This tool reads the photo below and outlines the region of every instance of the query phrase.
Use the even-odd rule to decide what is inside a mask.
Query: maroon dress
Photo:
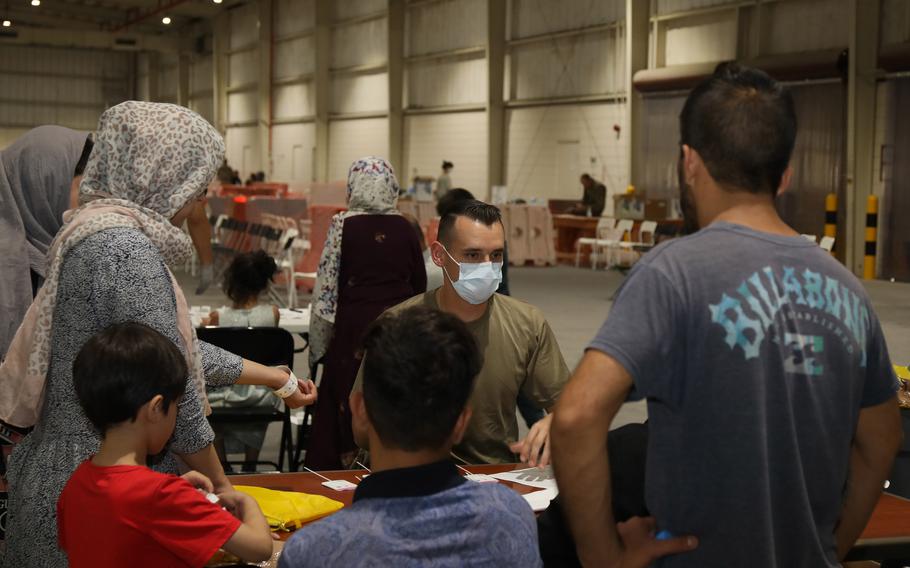
[[[422,252],[413,228],[405,218],[397,215],[358,215],[345,219],[342,231],[340,270],[338,278],[338,296],[333,335],[324,359],[324,370],[304,464],[311,469],[320,470],[341,469],[340,455],[355,450],[351,424],[352,416],[347,402],[361,363],[362,340],[367,327],[385,310],[426,291],[426,274]]]

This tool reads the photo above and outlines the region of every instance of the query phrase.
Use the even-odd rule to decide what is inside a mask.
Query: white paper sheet
[[[557,486],[551,465],[541,469],[536,467],[508,472],[492,474],[492,477],[505,481],[516,483],[532,487],[544,489],[557,489]]]
[[[540,512],[546,509],[550,503],[558,494],[558,491],[555,487],[550,489],[545,489],[531,493],[522,495],[522,496],[529,504],[534,512]]]

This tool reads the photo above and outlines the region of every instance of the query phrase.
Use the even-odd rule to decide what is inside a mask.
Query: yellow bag
[[[341,509],[344,504],[320,495],[274,490],[259,487],[235,485],[234,489],[253,497],[259,505],[271,528],[284,531],[290,531],[299,528],[304,524],[327,516]]]

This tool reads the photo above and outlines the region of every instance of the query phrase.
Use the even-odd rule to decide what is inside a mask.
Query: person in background
[[[226,157],[216,172],[216,178],[222,185],[235,183],[236,173],[228,164]]]
[[[179,401],[185,391],[188,368],[181,352],[170,340],[145,325],[129,322],[112,325],[87,341],[73,364],[73,385],[84,413],[103,438],[99,450],[76,469],[59,496],[56,518],[60,548],[65,551],[71,568],[119,567],[134,564],[145,566],[202,566],[222,547],[249,563],[270,559],[273,548],[269,527],[257,503],[250,496],[234,491],[220,493],[214,503],[206,497],[214,490],[211,480],[194,470],[180,477],[155,472],[146,466],[146,458],[161,452],[174,432]]]
[[[600,217],[605,207],[606,197],[606,186],[602,183],[594,179],[589,174],[585,173],[580,176],[580,181],[584,189],[582,202],[578,204],[569,211],[571,214],[595,217]]]
[[[504,245],[504,231],[499,210],[494,206],[475,201],[463,201],[453,207],[440,222],[438,240],[432,244],[432,257],[436,265],[443,268],[445,280],[441,288],[414,297],[391,309],[390,313],[398,313],[412,306],[422,306],[454,315],[465,323],[482,349],[484,360],[471,400],[472,414],[461,442],[455,444],[453,454],[466,463],[515,463],[517,453],[522,462],[544,466],[549,463],[549,431],[552,415],[547,415],[532,426],[526,439],[519,441],[515,402],[520,392],[536,407],[547,410],[552,407],[570,375],[551,329],[538,308],[494,292],[499,284]],[[360,372],[361,376],[368,363],[363,363]],[[360,390],[360,378],[354,390]]]
[[[224,274],[223,290],[232,303],[231,307],[223,306],[210,314],[205,324],[226,327],[273,327],[278,325],[280,316],[278,306],[260,303],[260,297],[268,288],[278,269],[275,260],[262,250],[237,254]],[[256,465],[267,430],[267,424],[219,424],[213,425],[216,434],[215,447],[223,466],[227,467],[227,453],[244,453],[244,471],[255,471]],[[211,408],[248,409],[251,413],[274,411],[279,401],[268,388],[255,385],[233,385],[235,386],[206,389]]]
[[[442,172],[436,181],[435,196],[437,201],[443,198],[449,191],[451,187],[451,182],[450,173],[454,166],[450,161],[443,161],[442,166]]]
[[[408,567],[461,566],[541,566],[534,515],[520,495],[499,484],[480,484],[462,477],[449,457],[453,446],[463,437],[472,413],[468,402],[483,361],[473,335],[457,317],[420,306],[381,316],[369,329],[363,342],[367,355],[364,366],[362,391],[351,394],[355,436],[359,445],[370,450],[372,473],[357,486],[352,505],[331,516],[298,530],[284,546],[279,564],[281,568],[312,566],[340,567],[362,565],[367,558],[372,565]]]
[[[206,204],[204,199],[196,202],[186,222],[188,231],[199,259],[200,276],[195,293],[199,295],[203,294],[211,284],[214,278],[214,259],[212,247],[212,228],[206,213]]]
[[[0,368],[0,420],[19,427],[35,427],[14,449],[7,468],[8,492],[5,553],[0,563],[4,568],[64,567],[67,559],[58,548],[54,514],[58,497],[73,471],[99,448],[101,438],[81,409],[73,389],[73,361],[84,343],[92,336],[116,322],[131,321],[146,324],[173,341],[187,360],[186,392],[176,407],[176,429],[165,451],[153,458],[154,470],[177,472],[177,455],[187,466],[209,477],[218,493],[231,489],[213,447],[214,434],[206,418],[205,385],[256,384],[291,393],[283,400],[292,408],[314,403],[317,391],[311,381],[296,381],[284,370],[259,365],[197,340],[184,295],[166,264],[183,264],[192,252],[191,240],[179,227],[213,178],[224,153],[223,139],[206,120],[186,108],[171,104],[128,101],[107,109],[100,118],[95,144],[80,187],[81,208],[67,213],[64,224],[49,249],[47,278],[22,323]]]
[[[310,328],[310,368],[314,370],[319,361],[325,364],[320,397],[306,454],[306,466],[312,469],[337,469],[353,460],[356,449],[351,431],[351,417],[348,398],[360,364],[361,339],[368,325],[386,309],[426,289],[427,276],[419,243],[410,224],[397,210],[399,186],[391,165],[383,158],[367,157],[355,161],[349,169],[347,186],[348,210],[333,216],[317,271]]]
[[[78,207],[78,187],[93,144],[91,134],[57,126],[46,125],[32,129],[0,152],[0,361],[4,358],[11,341],[46,274],[46,254],[54,237],[62,225],[64,211]]]
[[[701,230],[658,246],[637,263],[619,291],[608,318],[589,347],[557,405],[552,431],[555,473],[581,564],[595,566],[790,566],[839,567],[872,514],[903,438],[897,388],[882,329],[862,284],[834,258],[784,223],[775,209],[774,195],[787,189],[793,173],[789,165],[798,129],[790,91],[759,70],[722,63],[712,76],[690,91],[680,115],[681,150],[678,166],[682,207],[687,222]],[[607,433],[619,408],[628,398],[648,400],[649,434],[645,481],[650,520],[640,518],[618,528],[612,519]],[[665,532],[672,538],[657,541],[655,531]]]
[[[402,214],[411,224],[417,236],[423,255],[425,268],[427,276],[427,290],[434,290],[443,285],[443,276],[441,268],[435,265],[432,261],[422,227],[416,217],[406,214]]]

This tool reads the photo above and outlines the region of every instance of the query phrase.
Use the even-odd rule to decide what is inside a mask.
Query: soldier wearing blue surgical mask
[[[462,440],[453,450],[454,456],[468,463],[512,463],[519,459],[532,465],[546,465],[550,461],[549,434],[551,418],[549,414],[534,424],[525,439],[519,441],[516,414],[516,398],[520,392],[541,410],[550,410],[570,375],[552,331],[539,309],[519,300],[495,293],[501,280],[505,237],[499,208],[474,200],[457,203],[440,221],[438,240],[430,245],[432,262],[444,270],[443,285],[404,302],[388,311],[395,313],[412,306],[419,305],[453,314],[466,323],[482,351],[483,366],[476,380],[470,403],[473,413]],[[354,389],[359,390],[361,380],[359,376]]]

